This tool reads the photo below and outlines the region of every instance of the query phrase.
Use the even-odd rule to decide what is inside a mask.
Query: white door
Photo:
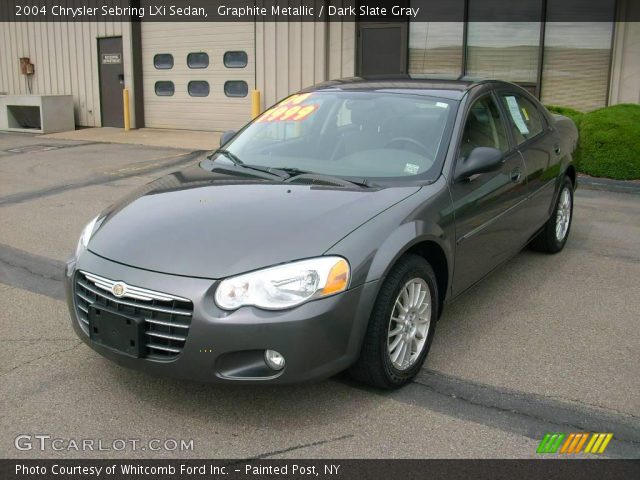
[[[255,86],[254,22],[183,22],[142,22],[143,79],[145,127],[217,131],[237,129],[250,120],[251,112],[250,92]]]

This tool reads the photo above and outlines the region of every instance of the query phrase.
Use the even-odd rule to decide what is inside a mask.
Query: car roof
[[[489,83],[512,85],[506,82],[496,80],[448,79],[429,78],[412,75],[380,75],[382,76],[352,77],[328,81],[317,84],[302,90],[302,92],[333,91],[370,91],[392,93],[408,93],[435,96],[455,100],[461,100],[467,91],[475,87]]]

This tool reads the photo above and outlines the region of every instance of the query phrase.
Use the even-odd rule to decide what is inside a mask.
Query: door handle
[[[554,148],[554,150],[557,155],[561,155],[561,149],[559,145],[556,145]]]
[[[520,179],[522,174],[520,169],[518,168],[516,168],[512,170],[510,174],[511,181],[516,183],[519,182]]]

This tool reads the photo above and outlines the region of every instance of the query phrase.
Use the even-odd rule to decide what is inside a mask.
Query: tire
[[[569,235],[573,214],[573,184],[569,178],[565,177],[559,193],[553,213],[545,225],[543,229],[534,239],[531,243],[531,248],[536,251],[554,254],[560,252],[564,247],[567,241]]]
[[[393,389],[398,388],[411,381],[422,367],[432,343],[439,307],[439,298],[436,277],[430,264],[422,257],[412,254],[406,254],[399,259],[385,279],[375,302],[359,358],[349,371],[352,377],[359,381],[374,387],[385,389]],[[413,298],[419,300],[424,291],[424,300],[405,312],[401,305],[409,306],[413,287]],[[402,354],[401,348],[405,349]]]

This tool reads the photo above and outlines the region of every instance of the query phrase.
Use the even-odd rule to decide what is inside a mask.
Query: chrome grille
[[[78,322],[85,334],[89,335],[89,307],[106,308],[125,315],[134,316],[144,320],[146,344],[145,349],[146,357],[163,359],[175,357],[181,352],[186,341],[191,321],[193,306],[192,302],[186,299],[168,294],[132,286],[127,284],[125,292],[121,297],[116,297],[112,292],[113,287],[120,282],[109,279],[80,270],[76,275],[75,284],[75,303]]]

